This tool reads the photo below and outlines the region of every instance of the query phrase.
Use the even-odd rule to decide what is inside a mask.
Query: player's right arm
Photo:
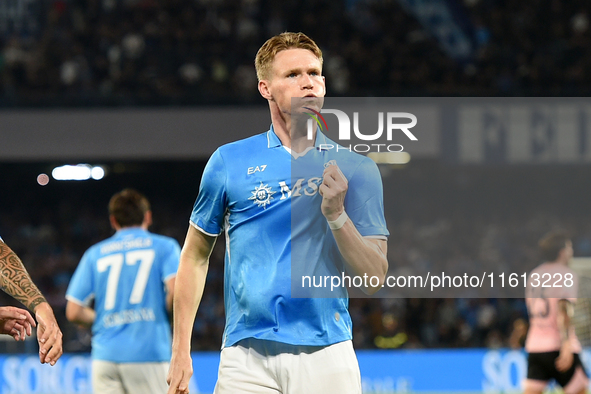
[[[564,372],[570,368],[574,360],[574,356],[572,351],[570,334],[571,328],[571,321],[574,310],[572,302],[565,299],[558,300],[558,308],[557,323],[562,342],[560,351],[555,363],[556,367],[559,371]]]
[[[172,277],[167,280],[165,285],[166,289],[165,303],[166,309],[168,313],[171,313],[173,309],[173,300],[174,292],[176,277]]]
[[[179,267],[175,282],[173,314],[174,325],[172,355],[167,381],[170,386],[167,394],[189,394],[189,381],[192,374],[192,362],[190,354],[192,329],[198,307],[200,303],[205,285],[210,256],[214,246],[216,238],[205,234],[190,225],[181,253]]]
[[[87,306],[82,305],[70,299],[67,301],[66,310],[66,318],[71,322],[75,323],[84,327],[91,327],[93,324],[96,316],[96,312],[91,308]]]
[[[67,304],[66,305],[66,317],[69,321],[84,327],[91,327],[95,321],[96,315],[96,311],[89,306],[91,300],[94,296],[95,289],[94,271],[96,258],[91,248],[85,252],[72,277],[68,286],[66,293]]]

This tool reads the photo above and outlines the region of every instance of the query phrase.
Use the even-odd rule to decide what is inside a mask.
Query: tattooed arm
[[[30,311],[35,312],[36,307],[42,303],[47,302],[39,290],[33,282],[20,259],[6,244],[0,241],[0,286],[5,292],[13,297],[27,307]]]
[[[37,287],[32,281],[22,262],[19,258],[5,243],[0,240],[0,288],[20,302],[30,310],[35,313],[38,324],[38,340],[40,349],[39,354],[41,363],[49,363],[53,366],[63,353],[62,344],[62,334],[56,320],[52,309]]]

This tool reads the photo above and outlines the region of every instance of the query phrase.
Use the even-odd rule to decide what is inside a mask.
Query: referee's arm
[[[209,264],[209,258],[214,246],[216,238],[205,234],[190,225],[181,253],[179,267],[175,282],[173,315],[174,327],[171,362],[167,380],[170,386],[167,394],[189,393],[189,380],[192,374],[192,363],[190,354],[192,329],[198,307],[202,297]]]

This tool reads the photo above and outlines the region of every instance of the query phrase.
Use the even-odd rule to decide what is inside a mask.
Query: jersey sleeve
[[[93,260],[91,257],[91,251],[89,250],[84,254],[71,279],[66,294],[66,298],[69,300],[84,306],[88,306],[93,298],[94,296],[94,281]]]
[[[162,266],[162,279],[164,282],[170,278],[176,275],[179,266],[180,256],[180,247],[177,241],[173,239],[170,239],[170,242],[167,242],[167,247],[164,252]]]
[[[204,171],[199,189],[199,193],[193,208],[190,220],[191,224],[199,229],[209,235],[216,236],[222,232],[224,216],[226,208],[226,170],[224,162],[219,149],[214,152],[209,160]]]
[[[345,200],[345,210],[359,232],[363,236],[381,236],[386,237],[390,234],[387,229],[384,213],[383,188],[382,179],[376,164],[372,160],[365,158],[355,171],[349,181],[348,189]]]

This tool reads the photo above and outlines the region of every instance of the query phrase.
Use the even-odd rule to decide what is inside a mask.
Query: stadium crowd
[[[591,40],[589,36],[589,4],[582,1],[539,0],[526,2],[499,0],[464,0],[458,4],[462,9],[464,32],[471,44],[470,56],[458,62],[446,54],[432,34],[395,0],[289,0],[278,2],[267,0],[52,0],[31,5],[18,12],[0,6],[0,106],[104,105],[178,105],[189,104],[260,103],[253,63],[255,52],[266,38],[282,31],[304,31],[319,43],[325,55],[324,73],[327,78],[329,94],[335,96],[402,96],[406,95],[445,96],[503,96],[554,95],[587,96],[591,90],[591,77],[585,72],[591,64]]]
[[[531,167],[458,168],[417,162],[385,176],[386,212],[390,236],[388,256],[391,276],[409,268],[423,273],[437,265],[453,267],[461,271],[477,266],[480,271],[502,266],[508,272],[531,268],[540,262],[536,244],[541,235],[556,227],[564,228],[574,235],[575,256],[591,256],[591,227],[581,214],[587,201],[574,198],[580,180],[589,176],[587,168],[564,168],[553,171]],[[54,308],[64,333],[65,351],[88,351],[90,343],[89,332],[66,322],[64,314],[66,288],[85,248],[113,234],[106,217],[106,195],[120,188],[107,178],[92,185],[83,184],[55,185],[39,190],[40,186],[16,182],[13,200],[0,207],[0,233],[21,257],[33,278]],[[377,299],[351,298],[350,307],[354,328],[355,348],[520,347],[523,343],[528,318],[523,298],[448,298],[383,298]],[[151,197],[154,214],[153,231],[176,238],[182,245],[197,184],[190,181],[199,177],[199,165],[188,163],[174,164],[159,163],[160,172],[148,171],[135,179],[136,187]],[[224,238],[220,237],[212,256],[205,292],[194,327],[193,350],[219,350],[224,324],[223,285]],[[175,172],[191,186],[180,184],[169,176]],[[15,302],[2,293],[0,303],[8,305]],[[175,197],[166,191],[178,189]]]

